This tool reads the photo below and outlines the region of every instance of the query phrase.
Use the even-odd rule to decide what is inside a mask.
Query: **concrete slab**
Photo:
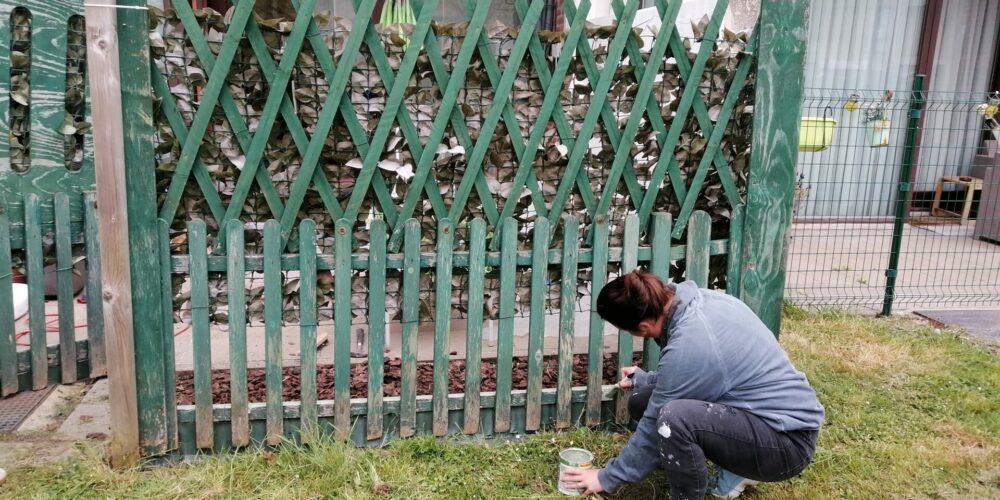
[[[58,431],[60,435],[70,440],[79,441],[104,442],[110,439],[110,417],[109,384],[108,379],[101,379],[94,384],[76,407],[63,422]]]
[[[916,314],[933,322],[948,326],[961,328],[974,338],[987,342],[994,345],[1000,346],[1000,310],[918,310]]]
[[[856,222],[849,223],[797,222],[793,225],[786,270],[786,298],[801,306],[836,306],[869,313],[880,311],[884,297],[886,279],[885,274],[890,254],[893,224]],[[967,225],[904,226],[899,267],[896,283],[894,311],[899,312],[928,309],[983,308],[987,309],[1000,308],[1000,246],[973,238],[974,222]]]
[[[20,433],[28,432],[51,433],[56,431],[61,423],[72,411],[78,402],[82,400],[88,389],[88,383],[83,382],[73,384],[56,386],[52,393],[24,420],[17,430]]]
[[[54,462],[69,458],[80,453],[79,445],[73,441],[57,439],[39,434],[28,434],[16,433],[6,440],[0,443],[0,467],[8,470],[10,474],[17,474],[17,467],[28,465],[37,465],[45,463]]]
[[[58,319],[59,320],[58,302],[54,300],[45,301],[45,320],[47,327],[46,340],[48,345],[59,345]],[[87,331],[87,315],[86,304],[77,303],[75,299],[73,308],[74,316],[75,334],[76,340],[83,340],[88,338]],[[29,331],[30,314],[26,314],[15,322],[15,331],[19,334]],[[29,351],[30,339],[28,334],[19,337],[17,341],[17,352]]]

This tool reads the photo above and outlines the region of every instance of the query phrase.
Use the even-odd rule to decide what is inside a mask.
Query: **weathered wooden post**
[[[112,424],[112,462],[116,465],[134,464],[141,455],[156,455],[168,451],[166,388],[174,386],[165,376],[163,337],[168,334],[161,310],[160,260],[157,226],[151,95],[146,9],[143,0],[124,0],[117,4],[113,2],[86,4],[89,74],[94,118],[95,154],[100,239],[107,245],[102,249],[103,293],[108,351],[108,370],[111,383]]]
[[[94,129],[99,234],[103,244],[101,255],[102,301],[104,309],[111,411],[111,457],[113,466],[135,465],[139,457],[139,441],[131,295],[131,275],[129,265],[128,217],[127,212],[118,46],[115,9],[104,6],[87,5],[86,11],[88,59]]]
[[[752,146],[748,181],[743,244],[743,269],[740,298],[756,312],[775,335],[779,334],[785,279],[782,263],[791,219],[799,136],[800,110],[803,97],[804,67],[808,29],[809,0],[763,0],[761,7]]]

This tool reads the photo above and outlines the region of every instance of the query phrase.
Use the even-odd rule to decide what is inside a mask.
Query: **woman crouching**
[[[748,484],[786,480],[802,472],[811,460],[825,412],[803,373],[797,371],[771,332],[744,303],[725,294],[698,288],[692,281],[667,285],[653,275],[638,269],[608,283],[599,294],[596,311],[606,322],[637,337],[654,339],[662,351],[656,372],[646,372],[636,367],[624,368],[619,386],[633,389],[628,409],[639,425],[623,450],[602,469],[565,471],[563,481],[587,494],[617,490],[621,485],[640,482],[658,466],[665,468],[672,499],[703,499],[708,485],[706,458],[722,469],[713,495],[724,498],[736,498]]]

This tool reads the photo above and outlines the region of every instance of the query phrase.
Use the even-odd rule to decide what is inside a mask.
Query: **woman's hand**
[[[562,480],[563,484],[570,488],[579,490],[581,494],[586,495],[596,494],[605,490],[598,480],[598,475],[601,469],[591,469],[569,468],[563,472]]]
[[[628,366],[630,367],[625,367],[620,370],[622,379],[618,382],[618,386],[623,389],[628,389],[633,387],[634,383],[633,376],[638,367],[634,366]]]

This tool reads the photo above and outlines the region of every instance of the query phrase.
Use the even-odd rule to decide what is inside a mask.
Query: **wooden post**
[[[783,256],[790,224],[799,136],[800,110],[803,97],[804,66],[808,25],[809,0],[763,0],[759,25],[759,42],[754,110],[753,133],[743,245],[743,272],[740,296],[777,336],[780,328],[784,283]]]
[[[125,164],[129,171],[124,183],[127,200],[135,354],[137,373],[136,380],[140,441],[143,455],[150,456],[167,452],[167,419],[168,398],[174,397],[172,370],[167,370],[163,336],[172,334],[172,326],[164,323],[157,211],[151,71],[146,0],[119,0],[117,9],[120,66],[126,69],[121,78],[121,104],[126,113],[122,114]]]
[[[106,346],[111,408],[111,461],[114,466],[128,466],[137,463],[139,458],[139,439],[135,361],[134,356],[130,261],[122,117],[116,13],[114,8],[87,6],[85,10],[87,33],[89,80],[93,105],[97,207],[100,239],[102,243],[101,260]]]

